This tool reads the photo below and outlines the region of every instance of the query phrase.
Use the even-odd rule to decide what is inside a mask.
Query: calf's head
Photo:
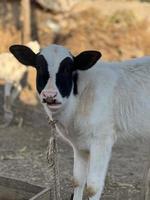
[[[74,57],[67,49],[62,46],[53,44],[41,50],[39,53],[35,54],[29,47],[22,45],[14,45],[10,47],[10,52],[23,64],[27,66],[32,66],[36,69],[37,73],[36,78],[36,87],[40,97],[42,103],[47,103],[48,107],[52,112],[56,112],[66,104],[70,94],[77,95],[77,77],[78,79],[77,70],[86,70],[92,67],[97,61],[101,57],[101,53],[97,51],[85,51]]]

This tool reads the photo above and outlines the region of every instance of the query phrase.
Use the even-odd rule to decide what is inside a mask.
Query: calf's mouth
[[[52,97],[48,97],[44,99],[43,98],[43,103],[45,103],[50,106],[60,106],[61,104],[62,103]]]

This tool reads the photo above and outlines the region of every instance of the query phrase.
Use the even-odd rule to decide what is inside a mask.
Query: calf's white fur
[[[84,188],[86,184],[86,191],[89,197],[89,200],[99,200],[102,194],[105,179],[113,145],[118,137],[123,137],[137,135],[147,137],[150,133],[150,57],[146,57],[120,62],[108,62],[98,61],[91,69],[84,71],[78,70],[78,94],[74,95],[72,91],[69,98],[62,98],[55,83],[55,75],[57,72],[59,64],[63,58],[70,56],[70,52],[63,47],[58,45],[50,45],[49,47],[44,49],[40,52],[45,58],[51,71],[50,77],[45,87],[40,95],[41,100],[42,100],[43,91],[52,90],[57,90],[58,94],[57,96],[58,100],[62,102],[62,107],[55,112],[53,112],[53,118],[59,121],[67,128],[68,132],[61,135],[72,147],[74,152],[74,168],[73,170],[75,187],[73,200],[82,200]],[[48,107],[44,104],[46,113],[50,113]]]

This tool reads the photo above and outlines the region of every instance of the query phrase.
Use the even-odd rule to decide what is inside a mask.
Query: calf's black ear
[[[92,67],[100,58],[102,56],[100,52],[96,51],[84,51],[82,52],[78,55],[75,57],[74,58],[74,69],[81,70],[86,70]]]
[[[18,61],[25,65],[30,66],[35,66],[36,60],[36,55],[29,47],[22,45],[11,45],[9,49],[12,54],[16,57]]]

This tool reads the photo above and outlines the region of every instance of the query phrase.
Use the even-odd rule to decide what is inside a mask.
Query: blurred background
[[[150,0],[136,0],[52,0],[0,0],[0,54],[8,52],[9,46],[16,43],[25,44],[31,41],[38,41],[41,48],[52,43],[60,44],[69,48],[72,53],[77,54],[81,51],[86,50],[99,50],[102,54],[102,59],[112,61],[129,59],[146,55],[150,55]],[[13,103],[12,108],[14,117],[9,126],[0,129],[0,175],[15,178],[39,185],[52,186],[51,176],[46,157],[48,142],[50,135],[50,131],[45,114],[38,100],[35,89],[35,70],[29,67],[26,81],[20,92],[18,97]],[[106,187],[103,196],[103,200],[142,200],[141,194],[143,183],[143,177],[145,166],[148,165],[149,142],[143,144],[143,141],[134,139],[132,142],[124,141],[119,141],[114,148],[113,154],[106,182]],[[69,199],[72,189],[70,185],[69,177],[72,173],[72,150],[64,143],[60,141],[59,150],[60,158],[62,199]],[[0,124],[3,124],[4,87],[6,80],[0,80]],[[0,70],[5,69],[0,59]]]

